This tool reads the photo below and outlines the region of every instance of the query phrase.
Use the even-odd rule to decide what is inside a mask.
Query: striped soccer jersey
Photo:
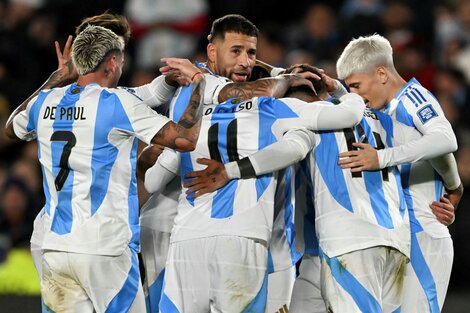
[[[295,216],[295,186],[296,176],[294,170],[294,166],[290,166],[285,169],[279,171],[278,176],[278,180],[275,193],[274,210],[274,221],[271,241],[270,242],[268,254],[268,272],[271,273],[284,270],[296,264],[298,260],[302,257],[302,253],[296,249],[294,222]]]
[[[81,88],[75,84],[64,87],[43,91],[28,104],[27,109],[14,118],[13,124],[16,135],[23,140],[38,139],[38,156],[43,170],[43,186],[46,198],[45,211],[48,218],[46,222],[47,228],[42,248],[46,249],[79,253],[106,255],[120,255],[128,245],[135,250],[139,250],[139,229],[137,192],[135,172],[137,145],[137,138],[149,144],[153,137],[169,120],[153,111],[132,93],[122,89],[113,89],[103,88],[94,83]]]
[[[293,189],[287,181],[294,177],[294,176],[289,170],[281,177],[281,183],[276,190],[276,210],[273,232],[273,237],[270,245],[268,263],[269,272],[272,272],[285,269],[294,264],[298,261],[301,255],[295,248],[293,221],[294,216],[293,207],[293,201],[288,200]],[[223,86],[230,81],[226,78],[217,76],[211,72],[205,75],[206,81],[205,95],[204,96],[206,104],[210,103],[214,104],[218,103],[218,95]],[[177,90],[171,102],[170,109],[170,119],[177,121],[181,117],[192,90],[191,85],[181,87]],[[196,64],[197,66],[207,68],[200,64]]]
[[[291,98],[282,100],[266,97],[261,97],[242,102],[228,100],[224,104],[214,105],[208,105],[204,107],[201,129],[196,149],[189,153],[181,153],[180,173],[182,178],[189,172],[196,170],[201,170],[206,167],[197,163],[196,159],[205,157],[218,160],[224,163],[237,160],[247,156],[278,140],[288,130],[298,128],[307,128],[313,124],[312,120],[315,116],[316,104],[310,104]],[[260,177],[243,180],[232,180],[227,185],[213,193],[204,195],[196,199],[191,196],[181,197],[171,238],[173,242],[182,240],[220,235],[232,235],[260,239],[268,242],[270,238],[273,224],[273,209],[277,175],[272,173]]]
[[[309,200],[312,193],[315,213],[315,227],[320,249],[330,257],[341,255],[353,251],[381,245],[394,247],[409,257],[410,243],[410,234],[409,221],[399,172],[396,167],[375,171],[353,173],[348,169],[342,170],[338,164],[338,156],[340,152],[355,149],[351,144],[355,142],[366,142],[379,149],[388,146],[392,146],[392,139],[394,132],[392,121],[388,115],[376,111],[366,110],[362,121],[354,128],[341,131],[324,131],[316,133],[314,148],[303,165],[308,167],[303,172],[312,179],[313,192],[307,191],[307,207],[312,204]],[[310,254],[315,254],[315,244],[310,233],[305,242],[307,251],[311,248]],[[304,227],[311,227],[312,221],[310,207],[306,214]]]
[[[181,186],[179,177],[175,177],[166,187],[166,188],[157,194],[151,196],[147,202],[143,206],[141,210],[140,222],[142,226],[161,231],[166,231],[170,232],[172,228],[178,202],[178,198],[181,192]],[[168,114],[171,119],[176,122],[180,119],[186,108],[192,91],[192,84],[179,87],[170,101]],[[206,84],[204,90],[204,103],[218,103],[217,99],[221,88],[230,81],[226,78],[209,73],[205,73],[205,78]],[[204,65],[197,62],[197,66],[201,67]]]
[[[424,231],[433,237],[438,238],[450,237],[450,235],[447,227],[439,222],[428,206],[433,201],[438,201],[443,193],[443,181],[428,161],[419,161],[411,164],[404,164],[400,166],[400,170],[410,217],[411,231],[414,233]],[[404,124],[414,128],[424,134],[427,130],[440,125],[452,129],[444,114],[437,100],[430,92],[420,85],[416,79],[412,79],[402,88],[386,108],[384,112],[392,117],[394,124]],[[407,143],[420,137],[413,133],[406,132],[398,135],[394,138],[396,145]]]

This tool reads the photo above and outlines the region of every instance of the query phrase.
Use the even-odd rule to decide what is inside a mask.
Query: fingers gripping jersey
[[[155,134],[167,123],[168,119],[155,113],[138,98],[125,90],[103,88],[96,84],[92,84],[82,87],[73,84],[65,87],[42,92],[28,104],[27,109],[14,118],[14,130],[18,137],[25,140],[38,139],[38,155],[43,171],[43,184],[46,200],[45,211],[50,220],[45,224],[49,226],[44,239],[43,249],[47,249],[80,253],[111,255],[119,255],[129,245],[135,249],[139,249],[138,210],[135,168],[137,145],[136,137],[148,144]]]
[[[278,140],[286,130],[306,126],[315,114],[315,106],[301,101],[290,101],[286,102],[272,98],[261,97],[240,103],[234,100],[217,105],[208,105],[204,107],[200,136],[195,150],[190,153],[181,153],[181,177],[194,170],[200,170],[206,167],[195,162],[199,158],[211,158],[225,163],[245,157]],[[269,174],[256,178],[238,181],[233,180],[219,190],[196,199],[191,196],[181,197],[172,235],[172,241],[217,235],[234,235],[260,239],[268,242],[272,230],[274,194],[276,185],[276,175]],[[311,110],[306,110],[306,106],[310,106]]]
[[[342,170],[337,163],[339,152],[355,149],[351,143],[362,141],[370,144],[377,149],[392,145],[393,127],[390,117],[379,112],[366,110],[362,121],[354,128],[341,131],[317,132],[315,139],[315,146],[308,157],[306,164],[313,182],[313,195],[316,220],[315,221],[320,247],[328,256],[336,256],[353,251],[381,245],[394,247],[409,257],[410,241],[409,221],[399,173],[396,167],[381,170],[356,173],[351,173],[349,169]]]

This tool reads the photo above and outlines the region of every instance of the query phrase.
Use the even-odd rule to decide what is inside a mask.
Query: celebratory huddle
[[[31,249],[41,283],[43,312],[360,312],[440,312],[444,302],[453,262],[453,246],[447,226],[454,221],[454,211],[463,193],[453,153],[458,145],[452,129],[435,97],[414,79],[407,82],[395,71],[390,43],[378,34],[350,40],[337,62],[337,78],[309,64],[295,64],[286,69],[274,67],[256,59],[258,28],[241,15],[227,15],[214,21],[208,39],[207,62],[202,63],[176,58],[163,58],[162,74],[147,85],[132,88],[117,87],[124,66],[124,49],[130,37],[130,27],[124,16],[106,13],[84,19],[76,30],[76,38],[69,37],[62,52],[56,42],[59,66],[42,87],[13,112],[6,125],[7,136],[23,140],[37,140],[46,202],[35,221]],[[168,116],[157,114],[155,108],[168,105]],[[147,145],[139,154],[138,141]],[[143,263],[140,274],[138,252]]]

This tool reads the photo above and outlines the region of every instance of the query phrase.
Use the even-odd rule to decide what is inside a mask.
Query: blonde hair
[[[124,41],[112,31],[100,26],[89,25],[77,36],[72,46],[72,59],[78,74],[83,75],[96,71],[99,66],[112,51],[121,52],[124,50]]]
[[[357,73],[369,73],[377,67],[380,66],[384,66],[395,72],[393,61],[393,51],[389,41],[385,37],[375,34],[370,36],[360,37],[349,42],[349,43],[343,51],[336,64],[338,79],[345,79],[351,75]]]

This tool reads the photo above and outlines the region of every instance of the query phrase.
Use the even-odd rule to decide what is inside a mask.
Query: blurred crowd
[[[128,51],[126,70],[121,80],[121,85],[138,86],[151,80],[157,75],[161,56],[187,57],[195,61],[204,61],[210,23],[214,19],[228,13],[242,14],[256,24],[260,30],[257,58],[276,66],[286,67],[295,63],[309,63],[321,68],[334,77],[336,58],[351,38],[374,33],[382,34],[389,39],[393,47],[396,68],[405,79],[416,78],[437,97],[458,138],[459,148],[456,154],[461,178],[467,190],[456,214],[456,221],[450,227],[455,249],[454,267],[449,291],[461,288],[469,289],[470,273],[469,261],[470,218],[470,0],[401,1],[373,0],[316,1],[253,1],[243,0],[230,3],[213,0],[86,0],[82,1],[62,0],[0,0],[0,276],[6,271],[1,268],[7,266],[9,252],[28,249],[34,219],[44,202],[42,190],[41,171],[37,157],[37,146],[35,142],[17,143],[7,140],[2,129],[10,113],[44,82],[57,65],[54,44],[55,39],[63,46],[68,35],[74,33],[75,27],[85,17],[109,11],[126,15],[131,22],[133,32]]]

